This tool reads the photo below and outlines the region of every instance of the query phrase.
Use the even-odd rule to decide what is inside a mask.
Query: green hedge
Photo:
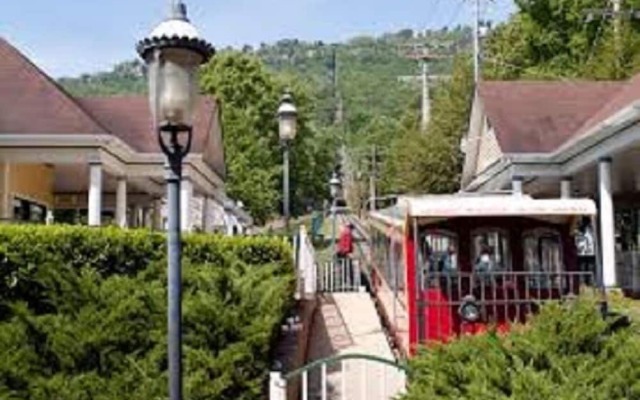
[[[464,338],[450,344],[424,350],[411,363],[412,372],[408,393],[401,399],[408,400],[480,399],[557,400],[607,400],[640,399],[640,337],[637,327],[633,326],[612,332],[609,323],[602,319],[594,301],[583,299],[574,303],[548,305],[525,327],[521,327],[505,336],[490,334]]]
[[[4,226],[0,228],[0,377],[0,399],[166,399],[166,284],[165,239],[163,235],[146,231],[124,231],[116,229],[93,229],[77,227],[48,227]],[[289,248],[283,241],[265,238],[231,238],[202,235],[192,235],[185,238],[183,279],[184,291],[185,394],[188,399],[255,399],[261,397],[269,365],[269,353],[280,323],[290,308],[294,282]]]

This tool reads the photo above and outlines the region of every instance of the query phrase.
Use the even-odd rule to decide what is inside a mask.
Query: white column
[[[143,224],[144,228],[148,228],[146,229],[152,228],[153,220],[152,216],[153,208],[148,206],[147,206],[143,208]]]
[[[162,199],[160,198],[155,198],[153,201],[153,217],[152,228],[156,230],[161,230],[163,229],[162,218]]]
[[[269,373],[269,395],[268,400],[286,400],[286,382],[283,378],[282,373],[278,371],[274,371]]]
[[[89,177],[88,212],[88,226],[101,226],[102,194],[102,164],[98,162],[94,162],[89,165],[90,172]]]
[[[614,221],[614,211],[612,195],[611,174],[611,159],[607,158],[599,160],[599,195],[600,207],[599,211],[600,217],[600,240],[603,280],[605,287],[616,287],[615,257],[615,244]]]
[[[202,228],[203,232],[212,232],[213,228],[213,222],[211,216],[213,211],[211,203],[213,201],[207,196],[203,196],[202,213]]]
[[[191,181],[187,178],[183,178],[181,185],[181,200],[181,208],[180,212],[181,220],[181,227],[183,231],[191,231],[192,226],[191,221],[191,200],[193,197],[193,185]]]
[[[561,184],[561,198],[566,199],[571,198],[572,196],[571,191],[572,193],[572,178],[568,177],[566,177],[562,179]]]
[[[142,205],[138,204],[136,204],[133,208],[133,227],[137,228],[141,228],[143,225],[143,209]]]
[[[523,194],[523,178],[518,176],[514,176],[512,179],[512,189],[513,195],[518,196],[522,196]]]
[[[119,227],[124,228],[128,227],[127,214],[127,182],[124,177],[120,177],[117,182],[116,197],[116,223]]]

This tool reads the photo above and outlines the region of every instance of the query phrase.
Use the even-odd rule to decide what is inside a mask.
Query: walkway
[[[325,358],[333,355],[358,353],[372,355],[392,360],[393,354],[386,338],[372,300],[369,293],[328,293],[320,296],[321,302],[313,324],[309,354],[309,361]],[[392,368],[380,364],[351,359],[343,365],[336,365],[328,367],[328,400],[387,400],[395,396],[404,384],[404,377]],[[309,384],[309,399],[320,399],[320,369],[311,372]],[[343,380],[343,367],[347,368]]]

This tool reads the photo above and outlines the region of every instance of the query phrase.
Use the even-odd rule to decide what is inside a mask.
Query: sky
[[[333,42],[343,41],[357,35],[375,35],[407,28],[418,29],[436,28],[472,23],[474,0],[290,0],[286,2],[271,0],[185,0],[191,21],[198,27],[202,36],[218,47],[252,45],[271,43],[284,38],[296,38],[301,40]],[[3,0],[0,14],[0,35],[25,54],[47,73],[55,78],[110,70],[115,63],[136,58],[135,43],[149,33],[154,26],[164,18],[169,7],[170,0]],[[514,10],[512,0],[479,0],[483,3],[482,11],[484,18],[495,21],[505,20]]]

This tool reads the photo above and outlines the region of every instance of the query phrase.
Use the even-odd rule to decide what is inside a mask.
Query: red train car
[[[587,199],[536,199],[526,196],[502,195],[458,195],[401,197],[393,207],[373,212],[369,214],[371,273],[372,287],[385,320],[399,348],[408,356],[415,351],[416,345],[436,341],[447,341],[460,335],[480,332],[490,329],[506,330],[513,322],[522,322],[545,301],[561,299],[578,294],[582,287],[598,288],[601,280],[597,268],[581,271],[575,244],[577,228],[592,220],[596,213],[595,203]]]

